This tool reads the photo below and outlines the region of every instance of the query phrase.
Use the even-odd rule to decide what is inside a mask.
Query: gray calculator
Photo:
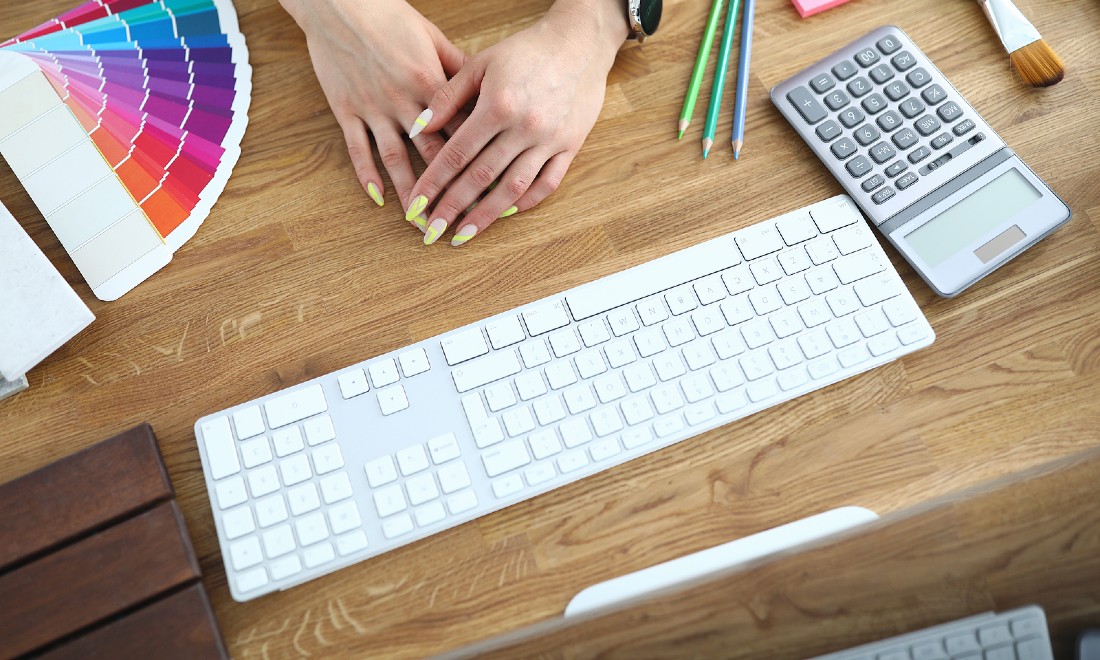
[[[889,26],[874,30],[774,87],[770,94],[775,105],[879,229],[940,296],[953,297],[1070,219],[1070,208],[1026,166],[901,29]]]

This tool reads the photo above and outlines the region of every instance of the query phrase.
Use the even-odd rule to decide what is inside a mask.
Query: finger
[[[467,54],[455,45],[440,31],[437,29],[432,32],[432,38],[445,74],[449,78],[456,76],[466,62],[467,58]]]
[[[453,136],[468,118],[468,114],[465,110],[457,112],[454,117],[442,128],[441,133],[447,137]]]
[[[442,133],[432,133],[428,134],[421,134],[411,140],[426,165],[432,162],[445,145],[445,141]]]
[[[489,161],[482,161],[481,169],[475,169],[472,164],[497,134],[499,123],[482,118],[486,112],[478,108],[447,142],[443,148],[426,168],[415,184],[406,216],[410,219],[424,210],[461,176],[470,175],[479,187],[474,191],[464,190],[465,195],[475,195],[486,188],[494,179],[490,166],[494,166],[496,175],[523,149],[517,144],[511,153],[500,153],[498,144],[495,157]],[[453,196],[448,205],[442,207],[436,202],[436,213],[442,212],[452,220],[465,206],[454,208]],[[473,201],[472,197],[466,201],[466,205]]]
[[[380,207],[384,205],[384,187],[373,157],[366,128],[362,120],[355,116],[346,116],[337,118],[342,129],[354,170],[359,181],[373,201]]]
[[[432,210],[431,219],[425,240],[426,245],[433,243],[462,212],[478,199],[524,150],[522,143],[518,141],[510,141],[502,136],[490,143],[464,171],[452,182]],[[530,175],[533,179],[538,170],[536,166]],[[441,156],[437,161],[445,158]]]
[[[567,151],[558,154],[548,160],[535,180],[527,191],[515,204],[519,212],[529,210],[540,203],[558,188],[573,160],[576,155],[576,151]]]
[[[461,246],[499,219],[508,217],[518,212],[517,201],[527,194],[539,174],[543,164],[547,162],[545,153],[537,152],[532,149],[525,152],[511,163],[501,178],[500,182],[464,219],[451,241],[452,246]]]
[[[387,171],[404,208],[408,208],[413,186],[416,181],[404,140],[398,133],[395,127],[388,125],[381,125],[373,131],[382,165]],[[420,214],[414,214],[405,218],[411,222]]]
[[[409,137],[415,137],[422,132],[437,132],[454,117],[468,101],[475,97],[479,92],[485,71],[483,62],[472,57],[464,67],[459,70],[453,78],[440,86],[426,108],[415,120],[409,131]]]

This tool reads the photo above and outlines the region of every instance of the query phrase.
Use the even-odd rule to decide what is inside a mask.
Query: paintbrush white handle
[[[1025,46],[1041,39],[1041,36],[1034,26],[1026,19],[1011,0],[978,0],[1008,53],[1012,53]]]

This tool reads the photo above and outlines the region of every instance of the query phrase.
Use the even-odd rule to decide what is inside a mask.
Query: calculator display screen
[[[1016,168],[1012,168],[964,199],[910,233],[905,238],[919,256],[931,267],[935,267],[975,240],[1001,224],[1041,198],[1041,194]]]

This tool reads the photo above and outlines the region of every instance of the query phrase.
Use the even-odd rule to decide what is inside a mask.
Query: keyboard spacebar
[[[579,321],[684,283],[741,263],[740,253],[734,245],[733,235],[726,235],[605,277],[582,286],[566,295],[567,304],[575,320]]]

